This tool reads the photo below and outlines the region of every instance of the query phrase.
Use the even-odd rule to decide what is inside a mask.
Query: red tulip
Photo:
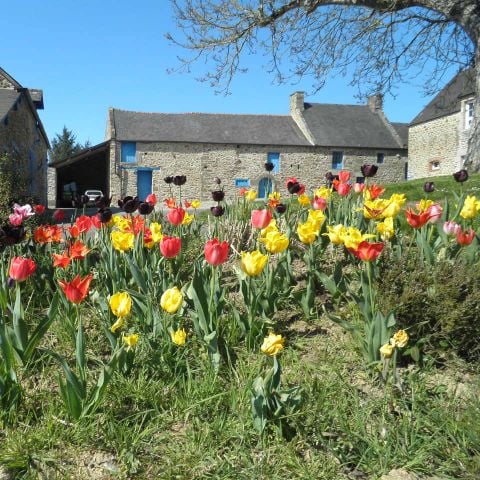
[[[166,258],[172,258],[176,257],[179,253],[181,248],[181,238],[164,236],[160,242],[160,248],[162,255]]]
[[[156,196],[153,192],[146,197],[145,202],[147,202],[154,206],[155,206],[157,202]]]
[[[90,251],[91,250],[79,240],[73,243],[70,247],[70,257],[72,260],[76,259],[83,260],[85,257]]]
[[[70,263],[71,259],[67,252],[65,252],[61,255],[57,254],[53,254],[54,261],[53,266],[54,267],[66,268]]]
[[[85,233],[89,231],[92,227],[92,221],[91,217],[84,215],[80,216],[76,220],[75,224],[78,228],[79,233]]]
[[[358,258],[363,261],[370,261],[375,260],[379,256],[382,251],[384,247],[384,243],[380,242],[376,243],[371,243],[366,241],[362,241],[357,247],[356,249],[350,249],[348,250]]]
[[[9,274],[10,278],[16,281],[20,282],[24,281],[30,277],[34,273],[36,269],[36,265],[34,261],[30,258],[18,257],[13,257],[10,265]]]
[[[67,298],[67,299],[76,304],[81,303],[86,297],[88,293],[91,281],[93,277],[91,274],[82,279],[79,274],[70,282],[66,282],[59,280],[59,283]]]
[[[428,210],[423,212],[419,214],[415,214],[411,209],[407,209],[405,213],[407,221],[410,225],[411,227],[416,229],[422,227],[429,221],[430,217],[430,213]]]
[[[339,181],[343,183],[347,183],[349,180],[351,175],[349,171],[343,170],[338,173]]]
[[[266,208],[262,210],[252,210],[251,215],[251,222],[253,227],[261,229],[266,228],[269,224],[272,218],[272,212]]]
[[[90,217],[92,222],[92,224],[96,229],[100,229],[103,225],[99,214],[98,213]]]
[[[464,231],[460,230],[456,233],[456,239],[458,244],[464,246],[470,245],[475,237],[475,232],[471,227],[468,231]]]
[[[341,182],[337,180],[332,181],[333,185],[333,186],[339,195],[344,196],[345,196],[350,192],[351,186],[350,184]]]
[[[167,217],[168,221],[173,225],[178,225],[182,224],[183,221],[185,216],[185,211],[184,209],[180,207],[176,207],[169,210]]]
[[[39,205],[34,205],[33,209],[36,214],[41,215],[45,213],[46,209],[47,208],[43,205],[37,204]]]
[[[65,214],[64,210],[58,209],[53,213],[53,219],[57,222],[61,222],[64,220]]]
[[[217,266],[224,263],[228,257],[228,253],[229,245],[227,241],[222,242],[220,243],[217,238],[216,238],[207,242],[204,248],[204,253],[206,261],[213,266]]]
[[[312,208],[315,210],[320,210],[324,211],[327,207],[327,200],[324,198],[315,196],[313,201],[312,202]]]
[[[367,187],[367,188],[369,195],[370,200],[373,200],[377,198],[385,192],[385,188],[381,186],[374,184],[371,185]]]

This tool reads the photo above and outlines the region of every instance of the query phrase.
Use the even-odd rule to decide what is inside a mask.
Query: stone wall
[[[434,176],[451,174],[460,168],[460,160],[458,157],[459,135],[459,129],[461,113],[455,113],[455,114],[443,117],[427,122],[409,127],[409,161],[408,168],[409,178],[424,178]],[[438,162],[438,168],[436,168],[436,162]]]
[[[227,198],[231,198],[238,193],[239,187],[235,186],[235,179],[249,179],[250,187],[258,190],[260,179],[270,176],[276,189],[285,194],[285,182],[288,177],[295,177],[311,190],[325,183],[324,175],[328,171],[337,172],[331,168],[332,151],[343,150],[339,148],[329,149],[318,147],[302,147],[258,145],[226,145],[179,143],[147,143],[137,142],[136,164],[120,165],[120,142],[111,141],[110,190],[114,200],[126,195],[137,195],[137,175],[134,167],[160,168],[152,171],[152,190],[161,199],[168,197],[170,193],[169,186],[162,180],[169,175],[187,175],[187,183],[182,190],[184,198],[193,199],[210,200],[211,191],[215,189],[214,177],[220,178]],[[377,163],[377,153],[381,152],[385,154],[384,164],[378,166],[377,183],[389,183],[404,180],[406,150],[382,150],[366,149],[360,150],[344,149],[344,169],[352,171],[354,179],[361,176],[360,167],[365,163]],[[280,152],[280,168],[278,173],[267,174],[264,167],[269,152]]]
[[[42,203],[46,203],[47,197],[47,145],[36,122],[25,94],[21,94],[16,107],[11,109],[7,117],[7,123],[0,124],[0,151],[9,153],[14,159],[19,180],[17,195],[22,196],[32,196]]]

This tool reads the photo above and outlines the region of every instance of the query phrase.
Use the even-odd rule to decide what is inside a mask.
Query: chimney
[[[290,95],[290,111],[291,113],[296,112],[300,112],[304,111],[304,92],[301,92],[297,91]]]
[[[367,101],[368,106],[372,112],[376,113],[379,111],[383,111],[383,95],[379,93],[376,94],[368,97],[368,103]]]

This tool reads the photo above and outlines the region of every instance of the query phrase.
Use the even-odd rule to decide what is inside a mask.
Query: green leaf
[[[149,290],[143,273],[138,267],[132,258],[127,254],[125,254],[125,258],[128,264],[131,273],[133,278],[140,288],[144,294],[148,294]]]
[[[20,351],[20,356],[23,357],[23,353],[26,347],[28,339],[28,330],[27,325],[24,319],[24,311],[21,299],[21,290],[19,284],[17,284],[16,291],[16,298],[14,307],[13,312],[13,326],[15,334],[17,341],[17,347]]]
[[[80,378],[83,383],[85,383],[86,377],[86,373],[85,369],[86,367],[85,344],[83,325],[82,319],[80,317],[78,327],[76,338],[76,347],[75,352],[76,360],[80,375]]]

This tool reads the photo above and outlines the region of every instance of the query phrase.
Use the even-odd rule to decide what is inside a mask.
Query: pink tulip
[[[349,171],[343,170],[338,173],[339,181],[342,183],[346,183],[349,181],[351,174]]]
[[[261,210],[252,210],[251,215],[251,222],[253,227],[260,229],[266,228],[269,224],[272,218],[272,211],[265,209]]]
[[[15,213],[9,215],[9,221],[12,226],[20,226],[22,223],[24,219],[24,218],[21,214]]]
[[[443,225],[443,231],[448,235],[456,235],[460,230],[461,232],[461,226],[455,222],[453,221],[445,221]]]
[[[182,224],[183,221],[185,216],[185,210],[180,207],[175,207],[177,208],[171,208],[168,213],[167,216],[168,221],[173,225],[177,226],[178,225]]]
[[[312,208],[315,210],[320,210],[324,211],[327,207],[327,202],[325,198],[315,196],[314,200],[312,202]]]
[[[353,186],[354,192],[358,194],[358,193],[362,193],[364,191],[365,185],[364,183],[355,183]]]
[[[440,219],[442,215],[443,211],[442,207],[438,204],[434,204],[429,207],[427,211],[429,212],[430,216],[429,223],[435,223],[440,220]]]

